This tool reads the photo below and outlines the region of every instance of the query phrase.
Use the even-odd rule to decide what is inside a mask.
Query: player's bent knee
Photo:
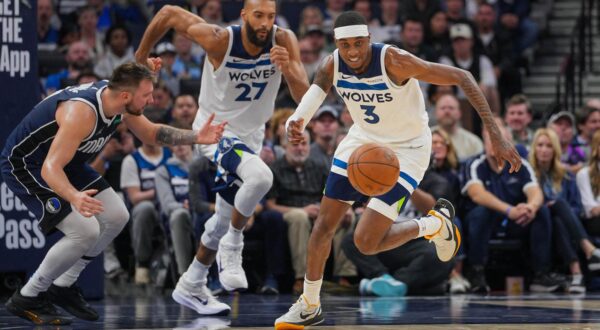
[[[100,235],[100,228],[99,224],[97,220],[94,219],[84,226],[82,226],[78,229],[77,238],[84,250],[87,250],[94,246]]]
[[[273,181],[273,175],[271,171],[265,164],[261,162],[262,166],[258,166],[252,170],[253,175],[248,178],[244,180],[244,184],[252,185],[254,187],[254,191],[258,194],[266,195],[272,185]]]
[[[375,243],[367,237],[361,235],[357,235],[355,231],[354,238],[354,243],[359,251],[363,254],[366,255],[374,255],[378,253],[377,248],[378,243]]]

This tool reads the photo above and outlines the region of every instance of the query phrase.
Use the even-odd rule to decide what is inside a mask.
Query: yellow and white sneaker
[[[451,260],[457,253],[461,243],[461,237],[458,228],[454,223],[455,214],[455,210],[452,204],[446,199],[441,198],[440,197],[431,211],[429,211],[428,216],[432,216],[438,218],[442,223],[440,229],[432,235],[426,235],[424,237],[435,244],[438,258],[442,261],[446,262]]]
[[[304,295],[301,295],[297,302],[292,305],[287,313],[280,317],[275,322],[275,330],[297,330],[304,329],[305,326],[316,325],[322,323],[324,320],[322,313],[321,305],[317,304],[313,305],[309,304]]]

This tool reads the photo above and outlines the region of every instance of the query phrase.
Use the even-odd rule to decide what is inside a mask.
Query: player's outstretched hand
[[[271,61],[281,72],[285,72],[288,70],[289,62],[289,54],[288,50],[284,47],[277,45],[276,45],[271,48],[270,53],[270,57]]]
[[[147,61],[147,65],[154,74],[155,72],[155,74],[159,72],[162,66],[162,59],[159,57],[154,57],[152,58],[148,58]]]
[[[287,127],[287,131],[288,141],[293,144],[298,144],[304,141],[303,129],[303,125],[304,119],[300,118],[301,119],[294,120],[290,120]]]
[[[516,150],[513,144],[508,141],[501,136],[496,136],[498,137],[491,136],[492,147],[493,147],[496,160],[499,167],[503,166],[505,160],[509,162],[511,166],[509,172],[511,173],[519,171],[522,162],[520,156]]]
[[[196,138],[196,144],[213,144],[218,143],[222,136],[224,131],[225,126],[227,125],[227,120],[217,125],[212,125],[212,122],[215,117],[215,113],[212,113],[206,122],[202,127],[197,133]]]
[[[71,202],[72,207],[74,207],[79,213],[85,217],[90,217],[101,213],[104,211],[102,202],[99,200],[92,197],[99,192],[95,189],[89,189],[77,193],[74,198]]]

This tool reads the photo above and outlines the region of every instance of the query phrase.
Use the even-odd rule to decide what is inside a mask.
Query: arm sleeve
[[[139,178],[138,172],[137,165],[132,155],[127,155],[122,162],[120,179],[121,189],[124,189],[130,187],[140,187],[141,185]]]
[[[171,187],[169,175],[167,170],[165,166],[162,166],[157,169],[156,173],[155,182],[156,195],[162,212],[168,216],[176,209],[184,207],[181,203],[177,202],[174,195]]]
[[[291,120],[296,120],[302,118],[304,119],[303,128],[304,130],[312,117],[321,105],[325,99],[327,95],[318,85],[312,84],[306,93],[302,98],[295,112],[290,117],[286,122],[286,130]]]

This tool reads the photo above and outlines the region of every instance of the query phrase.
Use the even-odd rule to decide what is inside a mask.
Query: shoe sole
[[[306,327],[315,326],[320,324],[325,321],[324,320],[324,319],[321,315],[321,319],[313,323],[302,325],[290,323],[285,323],[285,322],[277,324],[275,324],[275,330],[301,330],[305,328]]]
[[[543,286],[535,284],[533,284],[530,286],[530,290],[531,292],[546,293],[553,292],[557,290],[560,286],[561,285],[556,285],[548,287],[549,286]]]
[[[195,311],[199,314],[202,315],[212,315],[221,316],[228,315],[230,311],[230,309],[217,310],[207,311],[203,311],[198,309],[197,306],[189,301],[188,298],[183,295],[178,293],[174,290],[172,294],[172,298],[179,304]]]
[[[235,287],[229,286],[225,284],[221,281],[220,282],[223,289],[229,292],[239,292],[241,293],[247,291],[247,286],[245,287]]]
[[[69,325],[72,323],[72,319],[62,318],[55,318],[51,320],[45,320],[36,314],[32,312],[22,309],[18,307],[13,304],[12,299],[9,299],[5,305],[7,310],[14,315],[29,321],[37,325]]]
[[[407,291],[406,285],[395,285],[391,284],[387,281],[382,279],[372,279],[370,286],[370,291],[374,294],[381,297],[398,297],[405,296]]]
[[[588,269],[591,271],[599,271],[600,269],[600,264],[596,263],[594,264],[590,264],[588,265]]]

